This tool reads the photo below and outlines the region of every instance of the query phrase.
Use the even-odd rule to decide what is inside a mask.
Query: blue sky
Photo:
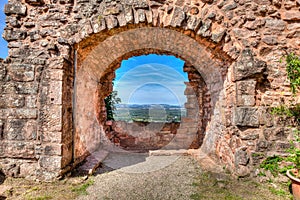
[[[121,66],[116,72],[116,76],[114,86],[114,90],[118,92],[118,97],[120,97],[122,101],[121,103],[138,104],[161,104],[182,105],[186,102],[186,98],[184,94],[185,86],[184,82],[188,81],[187,74],[183,72],[184,61],[173,56],[151,54],[131,58],[122,61]]]
[[[7,43],[2,37],[3,32],[5,25],[5,21],[4,6],[7,2],[7,0],[0,0],[0,58],[6,58],[8,54]]]

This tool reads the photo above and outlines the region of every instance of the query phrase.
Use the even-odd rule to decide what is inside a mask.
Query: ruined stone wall
[[[211,95],[212,116],[206,127],[206,133],[202,150],[218,158],[231,170],[241,176],[248,176],[260,159],[269,154],[282,152],[288,145],[287,141],[291,136],[291,130],[268,114],[268,108],[282,102],[288,102],[292,98],[286,78],[285,63],[279,63],[280,58],[288,52],[299,53],[300,13],[298,0],[203,0],[199,1],[189,0],[122,0],[118,1],[106,0],[10,0],[5,7],[7,25],[3,36],[9,43],[9,57],[0,63],[0,164],[6,174],[18,177],[38,178],[44,180],[49,180],[62,174],[78,158],[73,152],[77,150],[81,156],[89,149],[81,141],[89,137],[100,141],[99,135],[86,136],[80,130],[80,124],[73,123],[74,113],[81,108],[74,105],[74,78],[97,75],[98,80],[120,60],[133,54],[143,54],[151,49],[155,52],[165,52],[179,57],[198,70],[206,84]],[[81,121],[94,121],[94,109],[85,108],[81,111],[91,114],[90,118],[82,116]],[[87,82],[85,87],[82,79],[78,79],[78,85],[82,84],[82,88],[96,88],[97,80]],[[95,90],[80,95],[91,95],[89,106],[94,104],[93,97]],[[77,61],[78,69],[74,70],[74,66]]]

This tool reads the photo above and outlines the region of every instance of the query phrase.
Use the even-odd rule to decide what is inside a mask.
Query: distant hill
[[[144,109],[156,108],[160,108],[173,109],[171,108],[177,109],[184,108],[184,106],[177,105],[161,104],[115,104],[116,108],[127,108]]]

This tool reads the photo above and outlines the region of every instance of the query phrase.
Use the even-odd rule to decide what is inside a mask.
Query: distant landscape
[[[135,121],[142,122],[180,122],[182,117],[186,116],[186,109],[182,106],[177,105],[161,104],[118,104],[116,105],[116,109],[114,112],[114,119],[117,121],[122,121],[131,122]]]

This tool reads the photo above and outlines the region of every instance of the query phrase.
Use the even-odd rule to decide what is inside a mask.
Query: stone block
[[[147,9],[149,7],[148,2],[147,0],[133,0],[132,3],[128,3],[130,2],[128,0],[127,3],[132,5],[135,9]]]
[[[176,27],[180,27],[184,20],[185,20],[186,16],[185,12],[181,9],[183,8],[177,7],[174,10],[174,11],[171,22],[171,26]]]
[[[253,80],[247,80],[245,81],[239,81],[236,83],[237,91],[237,105],[240,106],[254,106],[255,104],[256,85],[257,81]]]
[[[212,28],[211,37],[212,41],[216,42],[214,43],[219,43],[223,38],[226,32],[226,29],[224,28],[220,25],[215,25],[213,24]]]
[[[247,152],[248,151],[246,151],[243,149],[238,149],[235,153],[235,166],[243,165],[244,166],[248,165],[250,158]]]
[[[286,150],[290,148],[291,147],[291,143],[287,141],[276,141],[274,147],[272,148],[276,148],[272,150],[276,150],[274,151],[281,153],[286,153]]]
[[[240,134],[240,138],[243,140],[254,140],[258,139],[260,134],[262,131],[259,129],[248,129],[244,131],[241,131]]]
[[[0,95],[0,108],[20,108],[24,106],[25,104],[25,97],[22,95],[13,95],[3,94],[5,95]]]
[[[236,174],[237,176],[242,178],[244,177],[248,177],[250,175],[250,171],[249,167],[248,167],[241,165],[236,169]]]
[[[256,147],[256,151],[259,152],[264,152],[268,150],[270,146],[270,143],[268,141],[264,140],[261,140],[257,142]]]
[[[36,121],[32,120],[14,119],[10,119],[7,121],[6,132],[5,130],[6,134],[4,136],[5,139],[10,140],[18,140],[20,141],[25,140],[23,141],[36,140],[37,138],[37,128]]]
[[[14,14],[23,16],[26,15],[27,8],[26,5],[23,4],[18,2],[10,2],[4,6],[4,12],[7,16],[8,15]]]
[[[38,162],[40,167],[44,169],[42,170],[49,171],[57,171],[61,169],[61,165],[62,157],[58,156],[41,156]]]
[[[37,113],[38,115],[37,109],[23,108],[21,109],[12,109],[10,113],[10,116],[14,118],[21,119],[36,119],[37,117]]]
[[[236,107],[233,114],[233,124],[237,126],[248,127],[259,127],[259,117],[258,108],[252,107]]]
[[[36,119],[37,117],[37,110],[35,109],[29,109],[22,108],[18,109],[0,109],[0,119],[12,118],[15,119]]]
[[[40,136],[42,141],[42,142],[47,143],[62,143],[62,137],[63,139],[62,132],[52,132],[44,131],[42,135]]]
[[[43,5],[44,3],[44,1],[42,0],[25,0],[25,2],[29,4],[34,6]]]
[[[0,62],[0,81],[4,81],[4,80],[6,76],[6,66]]]
[[[44,131],[55,132],[60,132],[62,129],[62,108],[61,106],[48,106],[44,108],[42,117],[44,121],[43,125],[43,129]]]
[[[288,129],[283,127],[274,127],[272,128],[268,128],[264,129],[263,133],[265,138],[267,139],[265,140],[272,141],[285,140],[291,132],[292,131]]]
[[[198,29],[197,34],[203,36],[203,37],[207,37],[211,35],[210,30],[209,30],[212,24],[212,20],[208,19],[207,19],[203,21],[202,22],[202,23],[199,30]]]
[[[269,112],[269,108],[267,107],[259,107],[259,120],[261,125],[267,125],[265,126],[270,127],[274,125],[274,118],[273,120],[274,116]]]
[[[25,104],[27,108],[36,108],[37,106],[37,97],[35,96],[29,95],[31,96],[26,96],[25,100]]]
[[[32,142],[16,141],[1,141],[0,150],[0,158],[16,158],[31,159],[35,158],[35,150],[34,145],[36,145]]]
[[[5,29],[3,35],[3,37],[6,41],[11,42],[9,41],[24,40],[27,36],[27,32],[25,31],[20,30],[16,29],[18,30],[9,29]]]
[[[105,19],[107,27],[109,30],[118,26],[118,21],[116,17],[111,15],[106,17],[105,18]]]
[[[134,14],[135,24],[141,23],[145,23],[146,22],[146,18],[145,11],[146,10],[140,9],[139,9],[135,11],[134,9]]]
[[[281,12],[281,18],[286,21],[289,21],[300,20],[300,14],[299,10],[288,10],[290,11],[285,11]]]
[[[286,25],[287,23],[280,19],[266,19],[265,27],[268,28],[273,31],[283,31],[286,27]]]
[[[35,146],[35,150],[37,155],[54,156],[61,156],[62,154],[62,144],[52,143],[48,143],[44,144],[44,143],[41,145],[37,145]]]
[[[38,166],[37,162],[25,162],[20,165],[20,177],[28,179],[34,179],[36,174],[36,170],[38,167]]]
[[[240,57],[236,63],[234,65],[234,78],[233,76],[234,81],[241,80],[258,76],[263,74],[262,73],[266,70],[266,63],[262,61],[254,60],[254,58],[250,49],[244,49]]]
[[[125,5],[124,7],[125,19],[127,23],[127,24],[131,24],[134,23],[134,18],[133,11],[131,6],[127,6]]]
[[[18,94],[37,94],[38,88],[38,83],[34,82],[30,82],[26,83],[16,83],[14,87]]]
[[[61,105],[62,103],[63,84],[63,82],[61,81],[52,81],[50,82],[49,83],[49,91],[48,100],[49,104],[54,104]]]
[[[198,30],[201,24],[201,19],[197,18],[199,17],[193,16],[189,16],[188,20],[187,21],[187,29],[191,30],[196,31]]]

